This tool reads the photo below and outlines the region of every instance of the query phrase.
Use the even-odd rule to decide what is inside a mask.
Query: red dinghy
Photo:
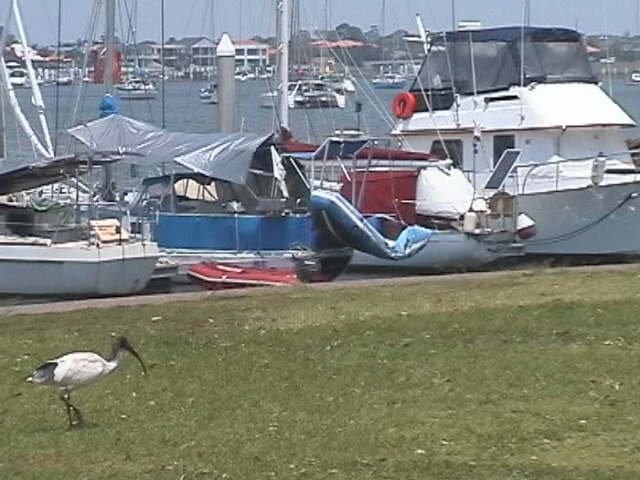
[[[214,290],[232,288],[240,288],[256,286],[268,286],[293,285],[301,283],[294,269],[278,268],[269,268],[247,267],[231,265],[227,265],[214,262],[204,262],[192,266],[188,272],[189,276],[198,283],[209,289]]]

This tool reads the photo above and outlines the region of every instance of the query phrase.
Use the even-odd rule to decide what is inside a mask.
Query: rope
[[[584,233],[598,225],[608,218],[627,203],[638,198],[640,194],[635,192],[629,194],[612,209],[597,219],[590,223],[573,231],[539,240],[528,241],[528,245],[546,245],[558,242],[572,239]]]

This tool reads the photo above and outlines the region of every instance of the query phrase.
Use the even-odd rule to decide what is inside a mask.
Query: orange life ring
[[[416,109],[417,105],[417,99],[416,95],[410,92],[402,92],[394,97],[392,104],[392,109],[393,113],[397,118],[402,119],[409,119],[414,113]]]

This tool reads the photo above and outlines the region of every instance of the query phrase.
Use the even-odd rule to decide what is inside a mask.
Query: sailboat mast
[[[290,18],[290,4],[289,0],[281,0],[278,12],[280,20],[280,36],[281,40],[280,51],[280,92],[279,99],[281,127],[289,128],[289,111],[288,96],[289,74],[289,56]]]
[[[14,88],[10,81],[8,69],[6,65],[4,55],[0,55],[0,74],[3,86],[6,90],[9,103],[13,111],[18,124],[29,139],[34,149],[41,155],[48,158],[52,157],[52,152],[43,146],[35,132],[33,130],[22,110],[16,96]],[[9,11],[8,16],[5,22],[5,27],[0,30],[0,51],[4,50],[6,35],[6,27],[10,24],[15,12],[19,10],[17,3],[13,2]]]
[[[215,13],[215,0],[210,0],[211,23],[211,40],[214,44],[215,42],[216,38],[216,34]]]
[[[386,18],[386,4],[385,0],[382,0],[381,15],[381,30],[380,34],[381,60],[381,70],[380,74],[384,75],[387,70],[384,63],[385,61],[385,44],[384,39],[386,31],[386,24],[385,26]]]
[[[46,118],[44,102],[41,93],[31,59],[31,51],[27,41],[26,35],[22,21],[21,13],[18,4],[18,0],[13,0],[12,7],[16,25],[24,51],[24,60],[32,90],[34,103],[37,111],[44,139],[45,146],[49,153],[49,156],[53,156],[53,148],[48,125]]]
[[[457,30],[456,19],[456,9],[455,0],[451,0],[451,15],[452,27],[452,31],[456,31]]]
[[[106,93],[112,93],[114,81],[115,40],[115,30],[116,4],[117,0],[105,0],[105,15],[106,20],[105,37],[105,56],[104,77],[103,81],[105,86]]]
[[[166,91],[165,84],[166,80],[165,59],[165,1],[161,0],[161,10],[160,14],[161,18],[161,42],[162,46],[161,51],[161,125],[163,129],[166,128]]]

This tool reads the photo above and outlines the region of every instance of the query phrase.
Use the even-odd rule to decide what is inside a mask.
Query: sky
[[[383,26],[386,33],[402,28],[415,31],[415,14],[420,13],[427,28],[435,31],[451,28],[451,0],[386,0],[386,14],[382,23],[382,0],[301,0],[301,27],[310,30],[323,29],[327,16],[332,26],[346,21],[367,31],[371,25]],[[256,34],[267,36],[274,35],[274,0],[165,0],[165,37],[210,36],[213,30],[210,19],[209,4],[214,3],[216,36],[225,31],[235,38],[248,38]],[[551,25],[575,27],[586,33],[638,33],[638,0],[531,0],[531,25]],[[61,37],[64,42],[88,37],[93,0],[21,0],[23,17],[30,42],[40,44],[56,44],[58,35],[58,2],[62,3],[62,20]],[[457,20],[480,20],[484,26],[513,25],[522,23],[524,0],[454,0]],[[138,0],[137,40],[159,40],[161,29],[160,8],[161,0]],[[11,0],[0,0],[0,23],[4,23]],[[124,39],[127,21],[117,20],[119,32]],[[119,4],[132,5],[137,0],[118,0]],[[329,6],[329,15],[325,15],[325,5]],[[104,28],[100,23],[98,36]]]

